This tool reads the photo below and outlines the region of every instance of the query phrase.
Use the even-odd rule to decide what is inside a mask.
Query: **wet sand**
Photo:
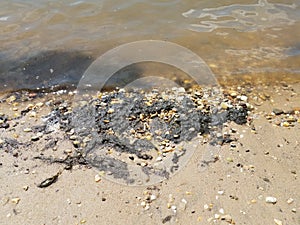
[[[9,118],[2,118],[1,127],[5,127],[9,124],[8,128],[0,128],[0,196],[1,200],[0,211],[0,224],[167,224],[283,224],[288,225],[300,224],[299,164],[300,96],[300,83],[291,84],[280,83],[269,85],[258,85],[254,88],[246,85],[241,87],[228,87],[222,92],[233,98],[237,95],[246,96],[248,103],[254,107],[249,114],[247,124],[241,125],[229,122],[225,125],[224,130],[232,133],[237,141],[222,145],[216,161],[203,170],[199,170],[199,163],[202,159],[208,144],[200,143],[186,166],[172,177],[154,185],[144,186],[128,186],[105,179],[100,172],[81,162],[75,162],[70,169],[63,163],[51,163],[33,158],[42,155],[49,155],[62,160],[76,151],[75,147],[64,131],[60,130],[38,137],[39,127],[42,123],[42,118],[51,111],[54,103],[60,104],[64,98],[68,102],[73,98],[67,93],[51,93],[40,97],[32,94],[19,95],[29,97],[31,101],[20,101],[16,93],[8,94],[13,97],[1,96],[0,111]],[[38,187],[45,180],[51,183],[46,187]],[[18,117],[27,107],[27,111],[23,117]],[[53,139],[56,144],[52,146]]]

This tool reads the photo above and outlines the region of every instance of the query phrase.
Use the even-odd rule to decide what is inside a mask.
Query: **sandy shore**
[[[293,225],[300,224],[300,195],[299,191],[300,151],[300,84],[259,85],[254,88],[246,87],[229,87],[223,92],[235,99],[237,94],[247,97],[247,102],[254,107],[249,114],[248,123],[241,126],[229,121],[224,129],[232,132],[237,141],[222,145],[216,161],[203,170],[199,170],[199,164],[209,144],[198,143],[194,153],[186,166],[171,178],[150,186],[128,186],[116,183],[101,177],[98,171],[90,166],[78,163],[70,169],[61,163],[48,163],[33,157],[42,155],[50,155],[61,160],[75,151],[72,141],[63,137],[67,136],[61,129],[38,138],[38,125],[42,125],[42,118],[50,112],[55,102],[68,101],[73,97],[65,93],[44,95],[40,97],[33,94],[26,94],[28,101],[15,93],[1,96],[0,110],[2,117],[0,132],[0,224],[169,224],[275,224]],[[57,179],[47,187],[38,187],[44,181],[52,181],[48,178]],[[55,145],[50,144],[54,139]],[[37,130],[29,130],[33,127]]]

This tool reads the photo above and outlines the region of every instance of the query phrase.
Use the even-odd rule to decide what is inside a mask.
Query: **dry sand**
[[[71,142],[62,138],[64,134],[60,131],[55,132],[42,140],[33,143],[29,148],[26,144],[14,148],[12,143],[8,149],[5,142],[0,149],[0,224],[138,224],[236,224],[257,225],[262,224],[293,225],[300,224],[300,184],[298,176],[300,169],[300,131],[300,83],[290,85],[280,84],[274,86],[260,85],[250,92],[245,92],[250,102],[254,107],[249,116],[249,123],[245,125],[240,125],[229,123],[227,129],[231,128],[236,129],[235,135],[238,139],[235,147],[230,144],[223,145],[219,154],[219,159],[215,163],[211,163],[207,169],[200,172],[198,166],[208,146],[200,144],[185,168],[169,179],[155,185],[134,187],[122,185],[97,176],[98,171],[83,165],[76,165],[70,170],[64,170],[64,164],[50,164],[33,158],[41,153],[48,154],[63,158],[70,152],[63,152],[68,149],[74,151]],[[41,117],[49,112],[51,108],[46,105],[36,107],[37,115],[28,113],[22,118],[8,121],[9,129],[0,128],[0,142],[11,138],[24,143],[31,142],[32,132],[24,132],[25,128],[41,123]],[[0,104],[0,111],[12,117],[26,107],[30,103],[34,105],[39,102],[45,102],[47,98],[64,99],[63,95],[49,95],[48,97],[36,98],[31,102],[21,102],[17,104],[13,101],[5,101]],[[56,174],[61,171],[57,181],[48,187],[42,188],[36,187],[44,180]],[[44,148],[46,141],[58,139],[57,149]],[[277,116],[271,113],[274,108],[281,109],[286,113]],[[244,91],[248,89],[232,87],[232,89]],[[288,118],[288,113],[293,113],[292,117]]]

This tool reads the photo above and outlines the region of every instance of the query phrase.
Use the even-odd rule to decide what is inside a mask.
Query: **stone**
[[[277,203],[277,199],[275,197],[269,196],[265,198],[266,203],[276,204]]]
[[[282,221],[278,219],[274,219],[275,224],[278,225],[283,225],[283,222]]]

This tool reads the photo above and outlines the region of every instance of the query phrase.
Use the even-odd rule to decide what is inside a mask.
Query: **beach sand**
[[[293,225],[300,224],[300,184],[298,176],[300,169],[300,83],[289,84],[279,83],[267,85],[262,84],[255,87],[241,86],[226,87],[225,93],[234,96],[233,91],[247,97],[247,101],[254,107],[250,112],[247,124],[241,125],[229,122],[224,129],[233,131],[237,141],[223,145],[218,153],[218,159],[200,171],[199,164],[207,148],[207,144],[200,143],[186,166],[173,176],[156,184],[145,186],[129,186],[113,182],[101,176],[97,170],[87,165],[77,164],[68,170],[64,169],[65,165],[60,163],[48,163],[42,160],[34,159],[35,156],[48,155],[63,159],[75,150],[71,140],[65,138],[65,133],[59,130],[40,137],[34,137],[38,132],[27,129],[42,124],[42,117],[51,111],[51,107],[45,103],[50,101],[54,102],[73,98],[67,93],[34,96],[33,100],[23,102],[10,96],[19,96],[15,93],[4,94],[0,97],[5,100],[0,103],[0,111],[9,118],[1,124],[9,123],[9,128],[0,128],[0,224],[195,224],[275,224]],[[37,187],[47,178],[58,179],[47,187]],[[28,105],[33,104],[25,116],[15,119]],[[51,140],[56,140],[56,147],[51,146]]]

